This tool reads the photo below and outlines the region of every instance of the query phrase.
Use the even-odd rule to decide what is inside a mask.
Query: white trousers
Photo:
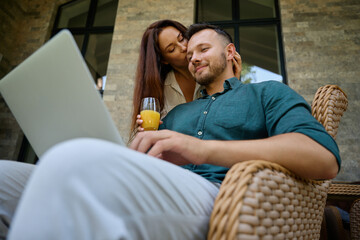
[[[22,163],[14,161],[0,160],[0,240],[5,239],[12,219],[19,200],[27,182],[31,173],[35,167],[35,165],[31,164]]]
[[[209,218],[219,186],[210,182],[196,174],[172,164],[106,141],[91,139],[78,139],[62,143],[49,150],[43,157],[31,176],[20,202],[10,229],[9,240],[34,239],[40,240],[45,239],[59,240],[82,239],[142,239],[164,240],[181,239],[205,239],[207,234]]]

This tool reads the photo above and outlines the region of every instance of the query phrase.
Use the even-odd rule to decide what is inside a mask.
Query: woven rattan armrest
[[[295,238],[306,239],[318,239],[320,235],[321,222],[326,200],[327,191],[329,186],[329,181],[314,181],[301,178],[282,167],[277,164],[257,160],[239,163],[233,166],[227,174],[216,200],[210,222],[210,227],[208,239],[289,239]]]
[[[347,196],[351,196],[356,198],[360,198],[360,183],[344,183],[332,182],[330,186],[328,194],[335,195]]]

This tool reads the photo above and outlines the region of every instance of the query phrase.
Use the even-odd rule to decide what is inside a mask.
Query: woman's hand
[[[141,115],[139,114],[138,113],[136,122],[138,126],[137,131],[139,132],[143,132],[144,130],[145,129],[141,127],[141,126],[143,122],[142,118],[141,120]]]
[[[237,52],[236,51],[233,59],[233,67],[234,75],[240,80],[241,73],[242,69],[242,62],[240,54]]]
[[[141,120],[141,115],[139,114],[138,113],[136,122],[138,126],[137,131],[139,132],[143,132],[144,130],[145,129],[141,127],[141,126],[143,122],[142,118]],[[162,124],[163,122],[164,121],[160,120],[159,124]]]

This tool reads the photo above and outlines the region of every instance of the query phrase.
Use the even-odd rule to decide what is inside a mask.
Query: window
[[[96,86],[102,95],[105,86],[106,78],[106,74],[109,56],[112,38],[117,8],[118,0],[77,0],[64,4],[59,7],[52,34],[54,35],[64,28],[69,29],[73,35],[76,42],[94,79]],[[25,136],[18,157],[18,161],[25,162],[34,163],[37,161],[37,157]]]
[[[231,0],[227,1],[217,0],[196,0],[196,22],[206,22],[224,28],[232,37],[237,50],[241,55],[243,63],[243,68],[241,76],[241,80],[246,83],[251,82],[259,82],[269,80],[276,80],[286,83],[286,78],[283,53],[280,21],[278,4],[278,0]]]
[[[71,31],[86,62],[95,82],[98,82],[98,79],[106,79],[106,73],[110,50],[118,0],[77,0],[60,6],[53,31],[53,36],[62,29],[66,28]],[[99,88],[102,93],[105,81],[99,81],[103,83]]]

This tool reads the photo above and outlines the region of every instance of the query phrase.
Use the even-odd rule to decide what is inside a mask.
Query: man
[[[193,25],[189,30],[190,38],[188,48],[189,69],[198,83],[206,86],[206,96],[188,104],[179,106],[176,110],[166,118],[162,127],[187,134],[196,138],[187,137],[174,132],[146,133],[140,135],[133,143],[133,148],[144,152],[152,145],[149,155],[160,156],[168,151],[186,159],[181,164],[191,163],[198,165],[209,163],[213,165],[229,167],[238,162],[247,160],[262,159],[277,163],[303,177],[315,179],[329,179],[336,176],[338,169],[336,158],[340,164],[336,143],[322,130],[322,126],[310,116],[309,108],[303,99],[283,84],[275,82],[269,82],[258,84],[244,85],[235,80],[228,60],[233,57],[235,49],[230,39],[226,39],[226,32],[222,35],[205,25]],[[248,141],[200,141],[200,139],[238,140],[242,139]],[[325,148],[333,147],[333,154]],[[323,146],[315,141],[323,142]],[[171,157],[167,161],[174,161]],[[147,142],[142,142],[143,137]],[[205,114],[194,114],[200,112]]]
[[[231,59],[235,53],[235,49],[228,34],[221,30],[207,25],[194,25],[189,28],[188,57],[190,70],[197,82],[205,86],[204,96],[197,100],[177,107],[167,115],[162,126],[165,130],[139,133],[131,144],[133,151],[108,142],[91,139],[79,139],[63,143],[51,149],[43,158],[31,178],[18,208],[8,239],[204,239],[207,233],[209,217],[219,186],[229,167],[238,162],[253,159],[262,159],[280,164],[303,177],[319,179],[333,178],[338,171],[340,159],[336,144],[323,128],[311,115],[305,100],[281,83],[273,82],[243,85],[233,75]]]

